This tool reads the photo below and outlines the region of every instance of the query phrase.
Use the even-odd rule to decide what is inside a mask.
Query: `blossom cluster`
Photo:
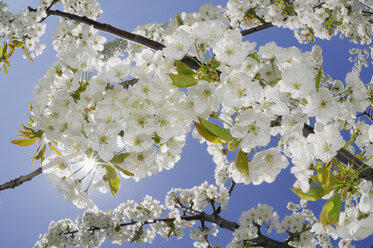
[[[353,42],[370,43],[373,30],[369,23],[372,21],[372,15],[363,11],[373,9],[373,3],[370,1],[347,1],[329,0],[325,1],[313,0],[304,1],[300,0],[288,1],[252,0],[230,0],[227,4],[227,9],[226,13],[230,18],[232,26],[247,29],[256,26],[265,22],[278,26],[287,28],[294,31],[295,37],[301,42],[314,41],[315,37],[323,39],[329,39],[334,35],[340,34],[341,37],[349,37]]]
[[[42,163],[43,171],[61,193],[77,206],[90,208],[83,217],[74,223],[70,219],[52,223],[48,234],[44,235],[35,247],[72,245],[99,246],[106,237],[119,244],[127,240],[134,242],[152,242],[156,233],[167,239],[172,234],[180,238],[187,223],[181,217],[180,209],[197,215],[210,205],[226,209],[230,192],[224,185],[229,178],[238,183],[272,183],[280,172],[292,162],[291,172],[296,178],[295,187],[305,193],[309,191],[316,165],[329,163],[342,147],[350,148],[341,134],[345,129],[351,133],[351,142],[355,142],[369,159],[373,153],[373,128],[361,121],[356,121],[358,113],[371,106],[372,81],[365,85],[360,78],[361,65],[356,67],[346,75],[345,82],[331,79],[323,70],[322,48],[314,46],[311,51],[303,52],[295,47],[283,48],[271,42],[257,48],[256,43],[244,39],[241,29],[253,27],[267,22],[294,30],[300,41],[311,40],[315,37],[328,38],[337,33],[368,44],[373,31],[367,24],[372,18],[362,14],[361,5],[343,1],[308,1],[230,0],[226,8],[203,5],[198,13],[184,13],[164,24],[151,24],[138,27],[134,32],[165,44],[165,49],[156,52],[133,43],[125,44],[118,42],[108,43],[94,27],[61,19],[52,38],[58,59],[34,88],[31,115],[32,122],[31,129],[42,133],[41,142],[57,145]],[[118,174],[138,180],[173,167],[178,160],[193,122],[195,126],[193,136],[208,143],[208,150],[217,166],[215,173],[217,186],[204,183],[191,189],[173,189],[166,199],[166,208],[149,197],[142,203],[126,202],[111,213],[98,211],[86,193],[91,183],[102,192],[111,191],[114,196],[119,184]],[[256,239],[260,227],[265,223],[279,232],[301,233],[294,245],[313,248],[322,238],[322,231],[310,212],[294,213],[281,221],[268,205],[260,205],[241,215],[239,228],[235,232],[231,247],[237,247],[248,239]],[[360,198],[357,205],[348,207],[341,215],[340,220],[345,225],[330,234],[347,240],[363,238],[373,233],[370,227],[372,207],[372,186],[360,179],[360,186],[352,185],[356,196],[349,194],[348,200],[354,197]],[[37,11],[25,11],[18,17],[6,12],[5,5],[0,3],[0,31],[11,40],[21,36],[16,32],[31,33],[24,39],[26,56],[33,57],[26,51],[40,51],[34,47],[45,27],[39,23],[51,1],[42,1]],[[96,20],[102,11],[96,1],[80,0],[62,0],[63,11]],[[216,234],[214,228],[192,232],[193,239],[200,240],[208,233]],[[167,207],[170,211],[168,215],[173,221],[155,221]],[[197,68],[192,68],[182,62],[183,58],[190,58],[198,64]],[[305,135],[304,129],[311,121],[315,123],[313,131]],[[312,230],[304,230],[305,220],[313,225]],[[365,231],[357,232],[353,228],[358,222]],[[88,178],[87,189],[82,191],[84,178]],[[228,150],[236,155],[236,159],[228,159]],[[150,229],[143,228],[146,221],[151,222]],[[196,247],[204,247],[206,243],[195,242]],[[358,216],[359,210],[366,215]],[[373,163],[367,159],[368,166]]]
[[[51,222],[47,234],[41,235],[39,241],[33,246],[36,248],[43,247],[86,246],[99,247],[107,237],[114,244],[123,244],[127,241],[139,243],[151,243],[157,234],[167,239],[172,235],[181,238],[184,234],[183,230],[194,225],[195,220],[184,220],[185,216],[183,212],[188,211],[188,215],[192,217],[204,210],[211,201],[218,203],[225,210],[229,196],[226,188],[221,188],[218,192],[218,187],[205,182],[201,185],[190,189],[173,189],[167,194],[165,207],[158,201],[147,195],[142,202],[135,202],[131,200],[121,204],[116,208],[111,211],[105,212],[101,211],[96,208],[92,208],[86,211],[81,218],[79,216],[75,222],[69,219],[64,219],[57,222]],[[196,239],[195,247],[203,247],[204,242],[202,241],[204,236],[210,234],[215,236],[218,232],[216,224],[212,224],[211,228],[205,227],[204,231],[198,228],[190,231],[191,238]]]

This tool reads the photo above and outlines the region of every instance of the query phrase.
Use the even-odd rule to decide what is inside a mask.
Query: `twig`
[[[230,197],[231,195],[233,190],[236,184],[234,180],[232,178],[232,182],[230,187],[228,191],[229,195]],[[213,208],[213,215],[217,215],[220,214],[221,210],[222,212],[221,205],[219,205],[219,206],[215,211]]]
[[[241,31],[241,35],[244,36],[260,31],[274,26],[273,25],[272,23],[266,23],[259,26],[256,26],[256,27]]]
[[[24,176],[21,176],[15,179],[11,180],[8,182],[1,185],[0,186],[0,191],[10,188],[14,188],[21,185],[22,184],[27,181],[29,181],[33,179],[36,176],[42,173],[42,169],[41,167],[36,170]]]
[[[47,12],[58,2],[61,0],[53,0],[52,3],[44,10]],[[48,17],[48,13],[47,16],[42,18],[39,22],[41,23],[42,22]]]

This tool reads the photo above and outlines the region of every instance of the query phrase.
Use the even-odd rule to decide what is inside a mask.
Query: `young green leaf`
[[[291,190],[301,198],[306,200],[315,201],[320,199],[325,195],[331,192],[332,188],[324,188],[320,186],[310,186],[310,188],[308,192],[304,193],[301,189],[297,188],[291,188]]]
[[[106,175],[109,181],[109,184],[112,195],[115,196],[116,194],[116,193],[120,187],[120,182],[119,177],[115,169],[112,164],[108,163],[107,162],[105,166],[106,170]]]
[[[216,136],[220,138],[223,143],[226,143],[233,140],[234,138],[231,134],[229,130],[224,128],[209,121],[201,118],[199,118],[199,120],[200,124],[204,127],[211,133]]]
[[[61,156],[62,155],[60,151],[51,144],[51,142],[49,142],[48,145],[51,150],[55,151],[58,155],[59,156]]]
[[[194,124],[199,134],[205,139],[210,142],[215,143],[221,143],[219,137],[216,136],[210,132],[203,126],[198,123],[193,121]]]
[[[112,163],[119,164],[123,163],[124,159],[126,159],[129,155],[129,153],[118,153],[116,154],[115,154],[113,158],[109,161]]]
[[[341,195],[337,193],[331,197],[323,207],[323,208],[320,214],[320,221],[321,223],[324,227],[328,225],[334,225],[338,226],[340,212],[341,210]]]
[[[32,158],[31,165],[32,167],[36,158],[36,154],[38,154],[41,148],[42,143],[40,143],[36,151],[34,156]]]
[[[12,140],[11,143],[14,144],[15,144],[19,146],[29,146],[35,143],[36,141],[36,139],[14,139],[16,140]]]
[[[338,179],[336,177],[333,173],[331,173],[329,169],[325,167],[323,167],[322,172],[322,184],[324,187],[325,188],[333,187],[337,182]]]
[[[180,17],[178,13],[176,13],[176,19],[178,26],[184,25],[183,24],[183,22]]]
[[[131,172],[125,169],[124,169],[118,165],[114,164],[113,164],[116,169],[117,169],[123,173],[128,176],[132,176],[130,177],[134,176],[134,173]]]
[[[23,45],[24,44],[20,41],[17,40],[13,41],[13,44],[15,48],[21,48]]]
[[[3,69],[6,74],[8,74],[8,70],[6,65],[4,63],[3,65]]]
[[[168,74],[173,82],[172,85],[176,85],[174,86],[181,88],[193,86],[197,84],[198,82],[198,80],[194,78],[195,77],[189,75],[173,74]]]
[[[46,145],[43,146],[43,147],[35,157],[35,159],[39,160],[37,159],[43,159],[44,157],[45,151],[46,149]]]
[[[195,72],[187,65],[181,61],[179,60],[175,60],[174,64],[175,64],[176,69],[179,75],[186,75],[191,76],[195,75]]]
[[[236,161],[236,167],[242,174],[248,178],[249,178],[249,168],[248,164],[249,162],[246,153],[241,150],[241,148],[240,148],[237,154]]]

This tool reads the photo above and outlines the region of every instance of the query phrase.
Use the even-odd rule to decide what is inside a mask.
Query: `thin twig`
[[[1,185],[0,186],[0,191],[10,188],[14,188],[21,185],[22,184],[27,181],[29,181],[33,179],[36,176],[42,173],[42,169],[41,167],[36,170],[24,176],[21,176]]]
[[[230,187],[228,191],[229,195],[230,197],[231,195],[233,190],[236,184],[234,180],[232,178],[232,182]],[[220,204],[219,207],[215,210],[214,208],[213,211],[213,215],[217,215],[221,213],[222,209]]]
[[[53,0],[52,3],[44,10],[47,12],[58,2],[60,1],[58,0]],[[39,21],[41,23],[42,22],[49,17],[48,16],[48,15],[44,17]]]
[[[368,112],[364,111],[363,114],[366,115],[373,123],[373,118]]]
[[[259,26],[256,26],[256,27],[241,31],[241,35],[244,36],[260,31],[274,26],[273,25],[272,23],[266,23]]]

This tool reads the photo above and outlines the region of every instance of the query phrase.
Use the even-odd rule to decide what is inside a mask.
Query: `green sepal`
[[[252,53],[254,54],[249,54],[248,57],[250,57],[257,61],[259,64],[260,62],[260,61],[258,57],[257,53]]]
[[[228,145],[228,147],[227,145],[228,150],[232,151],[235,150],[240,143],[240,140],[238,138],[234,138]]]

